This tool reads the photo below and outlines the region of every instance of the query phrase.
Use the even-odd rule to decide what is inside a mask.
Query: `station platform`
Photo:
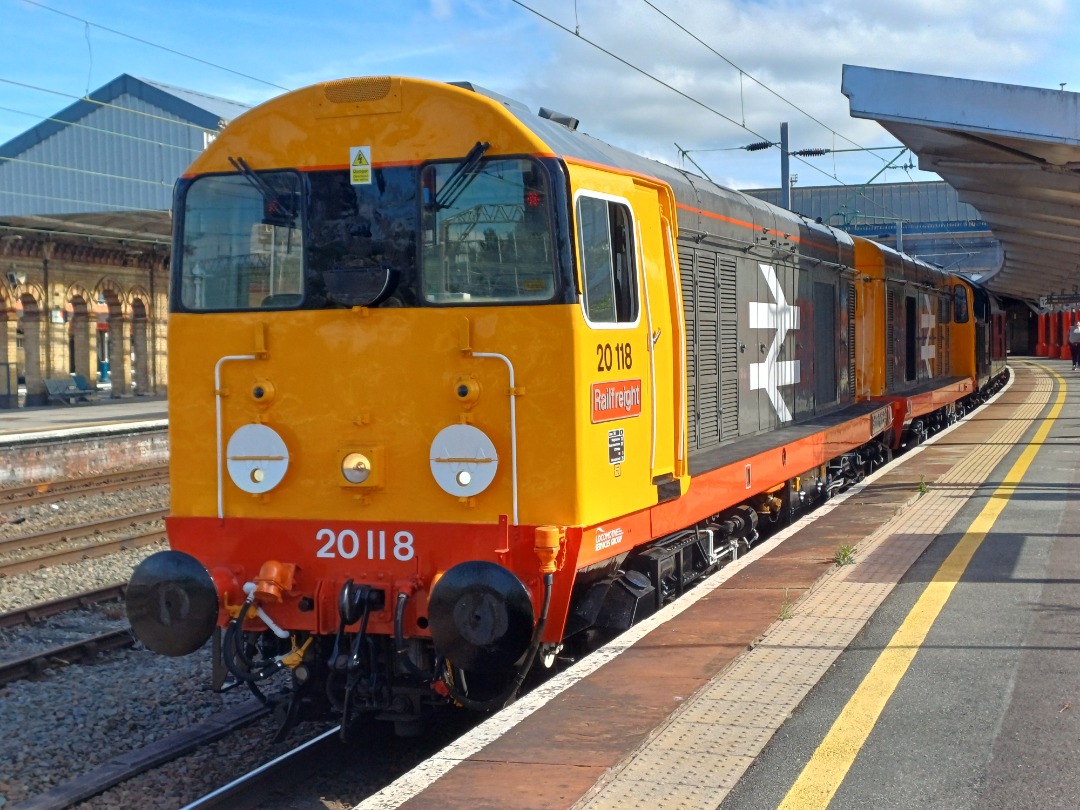
[[[357,807],[362,808],[654,808],[1077,807],[1080,794],[1080,525],[1080,465],[1076,464],[1080,378],[1065,361],[1013,358],[1011,384],[989,404],[759,546],[660,612],[510,706]],[[854,564],[835,564],[849,546]]]
[[[6,436],[10,438],[25,434],[34,434],[137,422],[167,420],[167,400],[163,397],[142,397],[110,398],[106,396],[89,402],[68,406],[60,405],[0,410],[0,445]]]
[[[72,406],[58,405],[0,411],[0,488],[58,481],[143,467],[166,465],[169,459],[167,404],[165,398],[134,397],[130,398],[102,398]]]

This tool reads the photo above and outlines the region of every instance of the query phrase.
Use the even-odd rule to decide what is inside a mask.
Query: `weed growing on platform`
[[[855,563],[855,549],[853,545],[844,544],[839,547],[833,557],[833,562],[840,566],[850,565]]]
[[[780,606],[779,619],[782,620],[787,620],[793,617],[793,607],[789,597],[789,588],[784,588],[784,596]]]
[[[918,491],[920,495],[924,495],[928,493],[929,489],[929,486],[925,479],[925,475],[920,475],[920,478],[918,486]]]

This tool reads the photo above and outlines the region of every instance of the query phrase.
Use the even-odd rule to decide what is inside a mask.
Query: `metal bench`
[[[74,405],[80,402],[89,402],[99,393],[96,387],[91,386],[86,378],[82,375],[72,375],[67,378],[44,380],[49,399],[67,405]]]
[[[77,374],[72,374],[71,380],[75,387],[86,400],[90,400],[100,392],[95,386],[91,386],[85,376]]]
[[[66,405],[74,405],[84,396],[71,378],[65,379],[45,379],[44,383],[50,400],[56,401]]]

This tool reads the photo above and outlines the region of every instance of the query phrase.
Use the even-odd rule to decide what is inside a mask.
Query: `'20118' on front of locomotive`
[[[184,654],[200,647],[215,627],[241,622],[277,635],[275,667],[326,656],[342,629],[377,639],[390,654],[408,645],[412,670],[431,674],[432,650],[468,671],[511,670],[538,641],[537,622],[549,603],[543,641],[561,639],[575,568],[614,553],[599,542],[580,550],[582,530],[656,504],[658,481],[682,485],[683,394],[674,372],[678,311],[663,270],[672,241],[655,212],[669,203],[662,187],[585,166],[569,169],[502,104],[468,89],[412,80],[364,79],[314,86],[270,101],[232,122],[178,183],[169,354],[172,507],[168,525],[171,548],[140,565],[129,589],[129,614],[140,638],[159,653]],[[604,543],[625,548],[649,538],[647,520],[625,519]],[[583,304],[578,301],[571,252],[571,230],[580,233]],[[637,255],[655,269],[633,285]]]

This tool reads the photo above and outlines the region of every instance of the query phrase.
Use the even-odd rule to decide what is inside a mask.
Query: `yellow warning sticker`
[[[371,146],[359,146],[357,147],[350,147],[350,158],[349,167],[351,184],[371,184]]]

